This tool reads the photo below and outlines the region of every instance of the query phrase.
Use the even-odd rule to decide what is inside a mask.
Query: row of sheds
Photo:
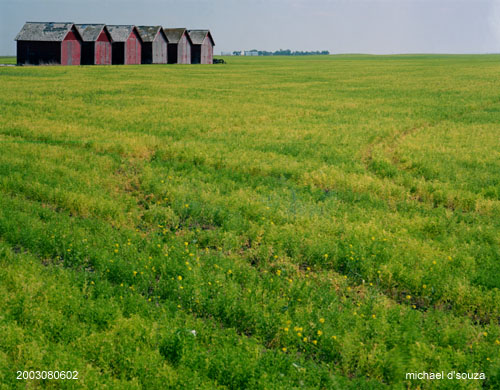
[[[55,23],[27,22],[16,37],[17,47],[17,65],[59,64],[64,65],[154,64],[212,64],[215,43],[209,30],[188,30],[184,28],[164,28],[160,26],[144,26],[122,25]]]

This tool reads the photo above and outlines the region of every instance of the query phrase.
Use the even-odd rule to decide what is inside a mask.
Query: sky
[[[303,50],[327,50],[333,53],[358,53],[381,54],[404,53],[500,53],[500,0],[0,0],[0,55],[15,55],[15,37],[26,21],[52,21],[63,22],[150,25],[161,25],[168,27],[207,28],[211,30],[216,44],[215,52],[253,49],[273,51],[280,49]]]

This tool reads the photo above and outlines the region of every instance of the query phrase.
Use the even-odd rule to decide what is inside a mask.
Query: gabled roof
[[[164,31],[167,37],[169,43],[171,43],[175,44],[179,42],[185,32],[188,39],[191,43],[192,43],[191,39],[187,33],[187,32],[186,28],[171,28],[165,29],[164,27]]]
[[[126,42],[133,30],[135,30],[139,36],[140,38],[140,35],[137,29],[134,25],[107,25],[107,28],[114,42]]]
[[[79,32],[82,37],[83,41],[88,42],[94,42],[96,41],[103,30],[107,31],[106,25],[104,24],[77,24],[75,25]]]
[[[16,41],[46,41],[59,42],[63,41],[68,33],[69,33],[73,28],[81,39],[81,35],[72,23],[42,22],[26,22],[22,29],[15,38]]]
[[[209,30],[188,30],[188,33],[194,45],[202,45],[207,35],[212,42],[212,45],[215,46],[215,43],[213,39]]]
[[[168,38],[163,30],[162,26],[137,26],[137,31],[138,29],[139,34],[144,42],[153,42],[155,39],[158,33],[160,33],[166,38],[168,43]]]

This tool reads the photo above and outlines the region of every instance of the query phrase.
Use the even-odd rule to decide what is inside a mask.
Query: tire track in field
[[[377,137],[375,141],[369,144],[362,153],[362,161],[368,171],[372,171],[370,164],[374,158],[373,154],[377,147],[381,147],[384,153],[383,154],[391,157],[391,160],[399,170],[398,161],[394,154],[398,148],[399,144],[407,138],[408,136],[416,134],[425,129],[432,129],[447,121],[461,119],[470,114],[477,113],[495,105],[496,104],[500,103],[500,98],[497,99],[489,102],[470,110],[465,110],[455,115],[451,115],[439,120],[433,122],[429,122],[416,126],[397,131],[389,137]]]
[[[400,160],[396,154],[399,147],[408,136],[415,135],[422,131],[434,128],[448,121],[457,121],[466,117],[469,115],[481,112],[500,103],[500,97],[495,100],[485,103],[475,108],[463,110],[455,115],[449,115],[442,119],[412,127],[398,131],[387,137],[378,137],[364,149],[361,155],[361,160],[367,172],[372,174],[377,177],[385,180],[389,180],[393,183],[404,187],[409,190],[408,185],[405,185],[401,180],[397,180],[398,176],[391,174],[385,174],[377,172],[377,168],[371,164],[376,162],[375,154],[378,150],[381,158],[386,157],[389,161],[389,165],[401,174],[407,174],[422,185],[431,185],[429,180],[425,176],[418,177],[414,176],[400,164]],[[429,205],[433,207],[441,206],[454,212],[457,208],[465,212],[475,211],[484,199],[480,194],[473,194],[475,199],[472,205],[461,201],[464,199],[438,199],[434,198],[425,190],[418,190],[412,194],[412,199],[420,203]]]

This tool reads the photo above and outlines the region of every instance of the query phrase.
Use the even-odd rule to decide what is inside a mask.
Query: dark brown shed
[[[82,37],[73,23],[37,22],[27,22],[16,37],[17,45],[17,61],[18,65],[24,65],[29,64],[33,65],[48,64],[73,65],[80,65],[81,61],[82,41]]]
[[[191,53],[191,64],[213,64],[213,56],[215,43],[211,34],[209,30],[189,30],[188,33],[193,45]]]
[[[168,64],[191,64],[191,56],[192,42],[185,28],[170,28],[164,30],[168,40]]]
[[[141,64],[142,40],[136,27],[132,25],[107,25],[108,31],[110,32],[112,40],[112,64],[124,64],[128,65],[133,64]]]
[[[83,40],[82,49],[82,65],[111,65],[112,61],[112,41],[111,36],[107,28],[104,24],[77,24],[76,26],[81,35]]]
[[[142,64],[167,64],[167,50],[168,40],[162,27],[160,26],[137,26],[138,31],[143,41],[142,52]]]

